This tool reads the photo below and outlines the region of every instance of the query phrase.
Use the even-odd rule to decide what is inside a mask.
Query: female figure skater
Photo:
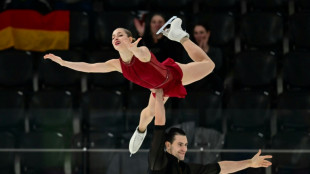
[[[62,60],[61,58],[52,54],[46,54],[43,58],[49,59],[61,65],[77,71],[99,73],[104,73],[116,71],[123,73],[124,77],[136,84],[149,89],[153,89],[162,88],[164,92],[164,102],[166,102],[169,97],[175,97],[184,98],[187,93],[184,86],[199,80],[211,73],[216,66],[203,50],[189,39],[189,35],[181,28],[182,21],[180,18],[172,17],[157,33],[161,32],[170,39],[181,43],[192,60],[194,61],[187,64],[182,64],[175,62],[170,57],[160,64],[146,46],[136,47],[141,38],[134,42],[131,32],[123,28],[118,28],[113,31],[112,38],[112,43],[114,47],[120,54],[120,59],[112,59],[102,63],[98,63],[90,64],[82,62],[71,62]],[[146,134],[147,125],[151,122],[154,116],[155,98],[151,95],[149,101],[148,106],[141,111],[139,124],[129,143],[129,150],[131,154],[137,153],[143,141]],[[170,24],[170,28],[163,30],[168,24]]]

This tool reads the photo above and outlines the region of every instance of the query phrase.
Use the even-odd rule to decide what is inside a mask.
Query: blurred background
[[[172,16],[179,16],[183,21],[183,27],[190,34],[190,38],[203,48],[217,66],[213,73],[196,83],[186,86],[188,93],[185,99],[170,98],[166,104],[167,127],[175,126],[183,128],[187,134],[189,145],[186,161],[206,164],[223,160],[240,160],[251,158],[259,148],[266,154],[273,154],[272,167],[265,169],[248,169],[238,173],[281,174],[310,174],[310,20],[310,0],[121,0],[0,0],[0,166],[0,174],[104,174],[147,173],[147,160],[153,128],[153,121],[148,128],[148,133],[141,150],[130,158],[128,148],[129,140],[138,124],[141,110],[147,106],[150,91],[129,82],[120,73],[114,72],[106,74],[77,72],[61,66],[49,60],[42,60],[45,53],[53,53],[68,61],[103,62],[113,58],[120,58],[111,43],[111,34],[116,27],[129,28],[135,36],[143,38],[140,45],[147,45],[156,56],[171,57],[178,62],[187,63],[191,61],[181,45],[163,38],[153,38],[152,29],[160,26]],[[67,45],[60,49],[47,49],[39,51],[4,42],[6,27],[16,27],[20,21],[6,22],[13,19],[12,11],[24,14],[34,10],[40,16],[47,16],[58,11],[68,11]],[[196,25],[203,26],[201,33],[207,43],[202,44]],[[13,34],[8,40],[21,39]],[[63,20],[63,16],[55,16],[55,21]],[[154,14],[163,18],[153,19]],[[27,25],[35,18],[28,18]],[[47,30],[52,26],[44,24]],[[47,37],[46,44],[51,41]]]

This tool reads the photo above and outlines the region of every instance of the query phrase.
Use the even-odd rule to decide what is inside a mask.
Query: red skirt
[[[170,58],[167,58],[166,60],[161,63],[167,68],[169,72],[169,76],[168,77],[167,82],[156,88],[162,88],[164,93],[164,96],[167,97],[172,97],[185,98],[185,97],[187,94],[187,92],[185,88],[182,83],[183,72],[182,71],[178,64],[176,64],[174,60]],[[155,96],[154,93],[153,96]]]

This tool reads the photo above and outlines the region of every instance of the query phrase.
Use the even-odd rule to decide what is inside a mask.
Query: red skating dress
[[[186,90],[181,81],[183,76],[183,73],[180,67],[176,64],[174,60],[168,57],[163,63],[158,62],[155,56],[151,52],[151,60],[148,62],[142,62],[137,58],[133,55],[131,62],[127,63],[123,62],[121,58],[119,58],[122,70],[123,76],[127,79],[136,84],[149,89],[155,89],[162,88],[165,96],[169,97],[173,97],[184,98],[187,94]]]

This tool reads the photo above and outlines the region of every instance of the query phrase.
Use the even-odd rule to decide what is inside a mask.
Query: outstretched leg
[[[187,85],[197,81],[203,78],[212,72],[215,67],[214,63],[201,48],[194,43],[188,38],[184,38],[182,44],[185,49],[189,55],[189,56],[195,61],[187,64],[182,64],[178,63],[178,64],[182,70],[183,74],[182,83],[183,85]]]
[[[181,42],[182,45],[191,59],[195,62],[200,62],[207,61],[213,63],[213,62],[205,52],[197,45],[193,42],[187,37],[183,37],[185,38],[182,38],[180,42]]]
[[[141,114],[140,115],[140,120],[139,125],[131,138],[129,144],[129,150],[131,154],[133,154],[137,152],[141,146],[144,139],[146,135],[147,131],[147,127],[149,123],[153,120],[155,112],[155,99],[151,93],[149,100],[148,106],[142,110]],[[170,97],[164,97],[164,104],[168,99]]]
[[[210,59],[206,54],[200,47],[189,40],[189,34],[181,28],[182,20],[179,18],[172,18],[170,19],[174,19],[171,23],[170,28],[168,29],[163,30],[163,34],[171,40],[181,43],[190,57],[194,62],[198,62],[210,60]]]
[[[181,43],[186,51],[190,57],[194,62],[193,62],[186,64],[179,64],[182,70],[183,74],[182,82],[184,86],[185,85],[192,83],[201,79],[212,72],[215,66],[214,62],[213,62],[203,50],[189,39],[189,35],[181,28],[182,20],[179,18],[175,18],[171,23],[171,25],[169,29],[164,29],[163,34],[171,40],[173,40]]]
[[[148,106],[142,110],[141,114],[140,115],[140,120],[138,128],[139,133],[140,132],[144,132],[146,129],[149,123],[153,120],[155,112],[155,99],[151,93],[149,100]],[[170,97],[164,97],[164,104],[168,99]]]

